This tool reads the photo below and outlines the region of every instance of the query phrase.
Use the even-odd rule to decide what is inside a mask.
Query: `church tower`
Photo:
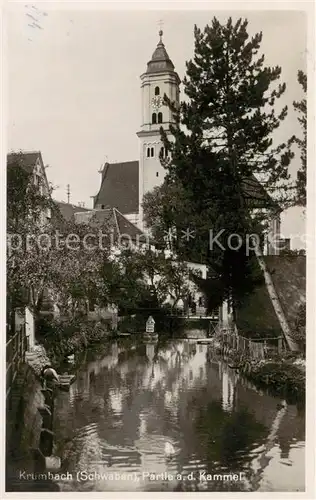
[[[146,72],[141,75],[141,92],[142,96],[141,103],[142,108],[141,129],[137,134],[139,138],[140,142],[139,181],[139,222],[140,228],[143,228],[143,219],[142,202],[144,194],[151,190],[163,182],[165,171],[160,162],[159,156],[161,150],[166,156],[161,139],[160,132],[161,127],[168,131],[173,120],[172,114],[168,107],[163,104],[163,98],[165,94],[172,101],[179,103],[179,89],[180,79],[174,68],[173,64],[169,57],[162,40],[163,31],[159,31],[160,40],[153,54],[151,59],[148,63]]]

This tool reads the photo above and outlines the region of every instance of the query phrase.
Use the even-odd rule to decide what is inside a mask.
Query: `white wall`
[[[31,349],[34,348],[35,344],[35,323],[34,316],[31,310],[27,307],[25,309],[25,321],[26,335],[28,339],[28,342],[29,350],[33,350]]]

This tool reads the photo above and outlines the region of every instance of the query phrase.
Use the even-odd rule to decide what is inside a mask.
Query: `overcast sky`
[[[8,150],[41,150],[45,164],[51,165],[47,170],[48,179],[56,186],[55,198],[66,201],[66,185],[70,184],[72,204],[82,201],[89,207],[93,206],[90,196],[97,193],[100,183],[99,170],[106,160],[110,162],[139,159],[137,131],[140,125],[140,77],[158,42],[159,19],[163,19],[164,43],[181,79],[185,72],[185,61],[193,56],[193,27],[195,22],[202,29],[215,16],[224,22],[230,13],[233,18],[247,17],[249,34],[263,31],[262,52],[266,55],[266,65],[280,65],[287,88],[282,104],[289,104],[289,116],[277,134],[277,140],[286,140],[294,133],[299,133],[296,116],[292,109],[292,101],[302,99],[302,93],[297,81],[297,70],[305,69],[306,45],[306,20],[303,12],[293,11],[136,11],[80,10],[69,4],[69,11],[51,3],[30,5],[18,4],[12,5],[7,13],[8,67]],[[302,231],[300,216],[292,211],[291,217],[285,219],[284,232]],[[296,171],[299,161],[299,156],[290,167],[292,172]],[[34,21],[39,27],[31,27]]]

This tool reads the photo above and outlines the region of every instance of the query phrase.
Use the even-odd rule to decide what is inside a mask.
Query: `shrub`
[[[306,305],[305,303],[300,305],[294,326],[292,330],[292,334],[293,340],[295,340],[301,350],[305,353],[306,349]]]
[[[258,383],[264,385],[269,386],[277,392],[287,395],[303,396],[305,392],[305,376],[304,372],[290,362],[269,362],[267,363],[253,366],[251,377]]]
[[[37,325],[37,331],[43,345],[52,361],[56,361],[72,353],[83,351],[88,345],[99,342],[107,336],[109,328],[105,321],[95,322],[81,319],[67,320],[57,320],[49,321],[45,318],[41,318]]]

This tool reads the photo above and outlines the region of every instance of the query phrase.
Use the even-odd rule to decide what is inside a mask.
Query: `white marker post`
[[[146,323],[146,333],[154,333],[155,327],[155,321],[153,317],[151,316],[149,316]]]

